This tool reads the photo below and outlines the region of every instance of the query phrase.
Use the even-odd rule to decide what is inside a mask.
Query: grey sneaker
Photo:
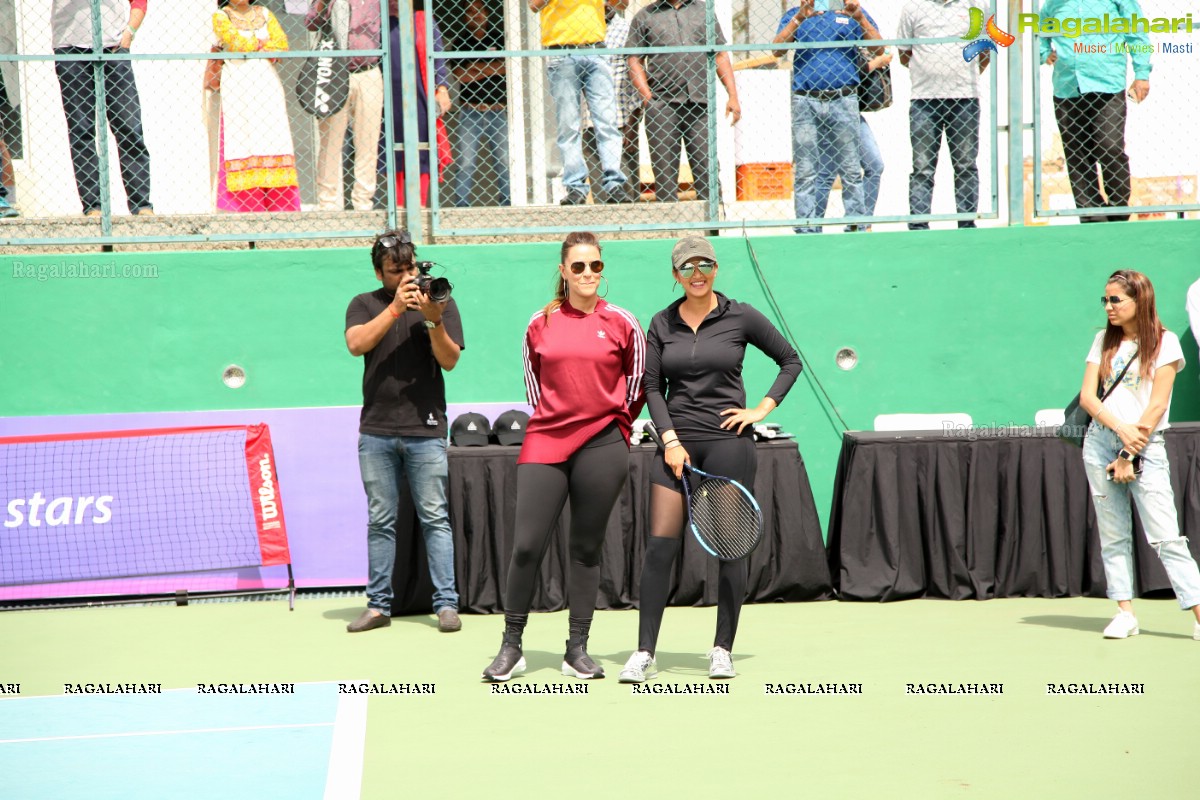
[[[628,660],[619,675],[619,683],[641,683],[657,675],[655,660],[653,655],[646,651],[640,650],[634,652]]]
[[[438,611],[437,615],[438,619],[438,630],[441,632],[455,632],[460,631],[463,626],[455,608],[445,607]]]
[[[390,616],[383,614],[377,610],[368,608],[354,621],[347,625],[347,631],[353,633],[369,631],[378,628],[390,626],[391,622]]]
[[[736,677],[736,673],[733,666],[730,652],[720,647],[715,647],[709,652],[708,657],[710,662],[709,671],[709,675],[710,679],[724,679]]]

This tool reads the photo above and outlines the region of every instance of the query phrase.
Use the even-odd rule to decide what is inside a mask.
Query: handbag
[[[893,102],[891,67],[890,63],[883,67],[873,70],[868,69],[869,59],[860,48],[858,54],[858,70],[860,79],[857,88],[857,92],[859,100],[859,111],[864,112],[878,111],[890,107]]]
[[[295,91],[301,109],[318,118],[327,118],[339,112],[347,103],[349,95],[349,66],[346,58],[329,55],[322,55],[306,58],[303,62],[296,78]],[[318,29],[316,42],[312,50],[333,52],[339,49],[331,24],[326,19]]]
[[[1057,438],[1082,448],[1088,427],[1092,419],[1089,413],[1080,406],[1081,395],[1077,394],[1068,405],[1064,411],[1064,422],[1056,431]],[[1097,395],[1103,403],[1120,383],[1131,365],[1135,359],[1130,359],[1107,391],[1102,394],[1097,386]]]

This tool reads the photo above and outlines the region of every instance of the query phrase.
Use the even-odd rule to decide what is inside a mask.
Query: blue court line
[[[235,799],[357,797],[361,780],[362,739],[365,734],[365,703],[350,696],[338,697],[336,684],[297,684],[292,695],[200,695],[195,689],[167,691],[160,695],[69,695],[10,699],[0,702],[0,797],[29,800],[201,798]]]

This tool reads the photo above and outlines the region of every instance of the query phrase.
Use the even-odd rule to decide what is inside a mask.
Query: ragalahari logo
[[[963,48],[963,56],[965,61],[969,62],[986,51],[997,52],[996,44],[1007,48],[1014,42],[1016,37],[1000,29],[996,24],[994,15],[987,19],[986,26],[984,24],[984,12],[978,8],[971,8],[969,30],[961,39],[966,40],[973,40]],[[987,38],[981,38],[980,33],[986,30]]]

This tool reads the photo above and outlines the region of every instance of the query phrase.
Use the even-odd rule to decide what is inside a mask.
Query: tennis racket
[[[762,513],[754,497],[743,485],[731,479],[706,473],[685,463],[682,483],[687,507],[689,528],[703,549],[711,555],[723,561],[735,561],[747,557],[761,541],[764,529]],[[665,454],[665,446],[653,424],[647,423],[644,429]],[[689,473],[699,477],[697,485],[692,488]]]

